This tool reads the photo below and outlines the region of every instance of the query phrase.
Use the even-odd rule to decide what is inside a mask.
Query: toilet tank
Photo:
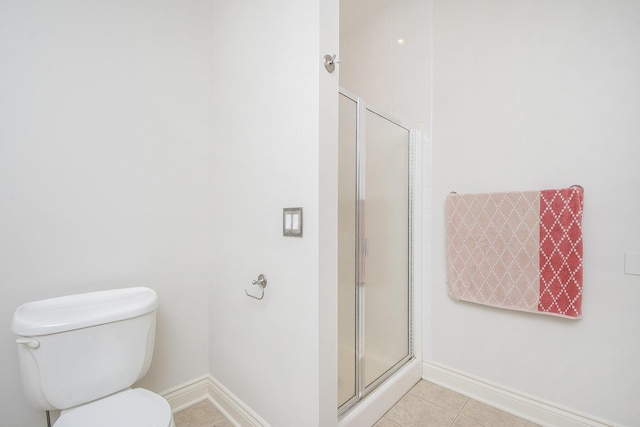
[[[144,376],[150,367],[155,339],[156,310],[158,305],[158,295],[151,289],[144,287],[135,287],[59,297],[27,303],[17,308],[12,319],[11,329],[17,335],[19,364],[24,390],[32,405],[41,410],[65,409],[89,402],[127,388]]]

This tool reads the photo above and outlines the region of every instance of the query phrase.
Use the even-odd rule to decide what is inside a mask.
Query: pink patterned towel
[[[453,193],[448,196],[446,204],[448,292],[451,298],[503,308],[577,318],[581,317],[583,270],[582,214],[583,210],[583,188],[575,186],[570,188],[537,191],[458,195]]]

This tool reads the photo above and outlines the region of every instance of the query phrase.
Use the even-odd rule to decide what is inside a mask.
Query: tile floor
[[[174,414],[174,420],[176,427],[233,427],[233,424],[226,419],[216,408],[212,403],[207,400],[201,402]]]
[[[421,380],[376,423],[374,427],[449,427],[534,427],[538,425],[528,421],[427,381]]]
[[[510,427],[535,427],[538,425],[497,409],[422,379],[392,408],[376,423],[374,427]],[[210,402],[206,400],[173,415],[177,427],[228,427],[233,426]]]

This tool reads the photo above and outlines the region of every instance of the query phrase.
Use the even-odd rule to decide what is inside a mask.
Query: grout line
[[[463,410],[469,401],[471,399],[468,397],[463,395],[466,399],[465,401],[456,414],[456,415],[449,426],[453,426],[458,419],[459,418],[461,417],[461,414]]]
[[[399,427],[401,427],[403,426],[392,419],[385,416],[381,419],[385,419],[390,422]]]

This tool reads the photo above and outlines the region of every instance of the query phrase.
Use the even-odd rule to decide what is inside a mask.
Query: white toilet
[[[60,415],[54,427],[175,427],[170,407],[164,398],[145,389],[129,387],[147,373],[151,363],[155,339],[156,311],[158,304],[157,294],[148,287],[129,288],[67,296],[32,302],[20,306],[14,313],[11,328],[18,337],[19,366],[25,393],[32,405],[41,410],[62,410]]]

